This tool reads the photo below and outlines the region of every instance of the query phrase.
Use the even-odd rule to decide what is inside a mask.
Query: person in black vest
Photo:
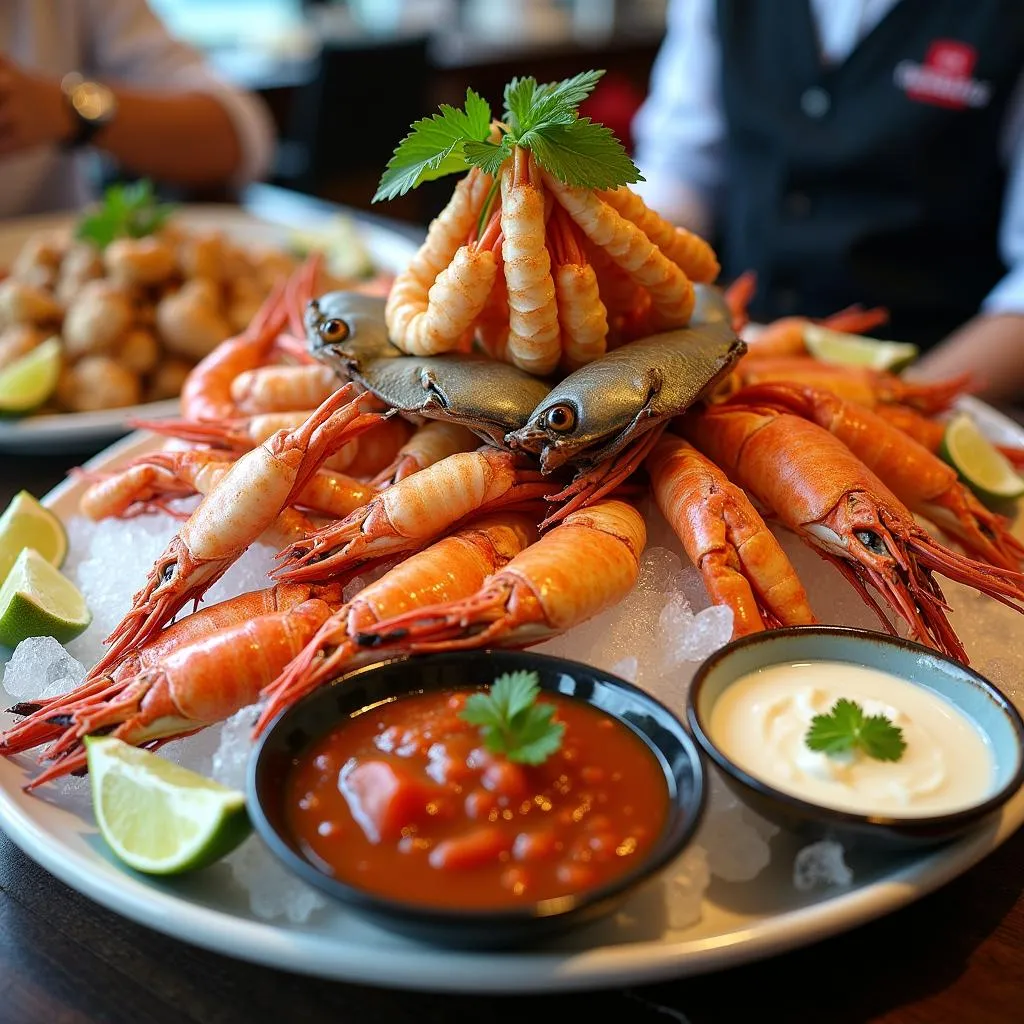
[[[1024,2],[1013,0],[670,0],[667,34],[653,69],[650,93],[634,120],[635,160],[647,180],[635,187],[661,215],[707,235],[720,251],[725,282],[748,269],[756,271],[758,287],[750,312],[755,321],[790,315],[825,316],[855,302],[888,307],[892,320],[879,334],[915,342],[926,351],[912,372],[920,379],[934,379],[969,370],[985,381],[981,396],[996,402],[1024,401]]]

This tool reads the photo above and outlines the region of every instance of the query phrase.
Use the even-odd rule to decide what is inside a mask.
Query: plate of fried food
[[[311,247],[321,247],[328,256],[324,270],[337,286],[386,287],[392,271],[405,264],[415,247],[406,237],[371,222],[364,223],[335,212],[318,214],[313,222],[271,220],[230,204],[169,205],[159,202],[148,182],[111,186],[98,206],[82,213],[29,217],[0,223],[0,450],[9,452],[94,451],[129,431],[131,420],[176,415],[181,387],[190,370],[219,343],[243,330],[278,279],[294,270]]]

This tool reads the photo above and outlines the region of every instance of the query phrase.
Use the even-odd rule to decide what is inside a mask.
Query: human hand
[[[0,53],[0,157],[36,146],[55,143],[70,133],[72,126],[58,79],[27,72]]]

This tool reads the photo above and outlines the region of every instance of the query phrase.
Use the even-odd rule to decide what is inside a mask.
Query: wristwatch
[[[97,132],[112,121],[116,113],[117,101],[112,90],[102,83],[86,79],[77,71],[64,76],[61,82],[61,88],[75,124],[73,131],[62,143],[65,148],[76,149],[88,144]]]

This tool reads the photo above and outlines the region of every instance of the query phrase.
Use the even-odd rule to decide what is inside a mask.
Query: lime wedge
[[[55,391],[62,364],[61,343],[57,337],[50,337],[27,354],[0,371],[0,414],[16,415],[26,413],[43,404]]]
[[[91,621],[91,614],[82,595],[70,580],[33,548],[27,547],[22,550],[0,588],[0,644],[14,647],[27,637],[50,636],[65,644],[82,633]]]
[[[0,584],[2,584],[21,551],[27,547],[33,548],[49,562],[59,568],[66,556],[68,545],[67,535],[59,518],[40,504],[29,492],[22,490],[13,498],[0,518]]]
[[[895,372],[906,367],[916,358],[919,352],[917,346],[904,342],[887,341],[833,330],[817,324],[809,324],[804,327],[804,342],[810,354],[821,361],[837,365],[867,367],[873,369]]]
[[[94,813],[101,833],[115,854],[133,869],[150,874],[171,875],[207,866],[237,847],[252,831],[243,795],[153,753],[129,745],[112,737],[85,737]]]
[[[947,425],[939,451],[942,458],[955,468],[962,479],[980,498],[995,502],[1004,501],[1024,496],[1024,477],[1018,474],[1010,462],[983,434],[969,415],[961,412],[954,415]]]

